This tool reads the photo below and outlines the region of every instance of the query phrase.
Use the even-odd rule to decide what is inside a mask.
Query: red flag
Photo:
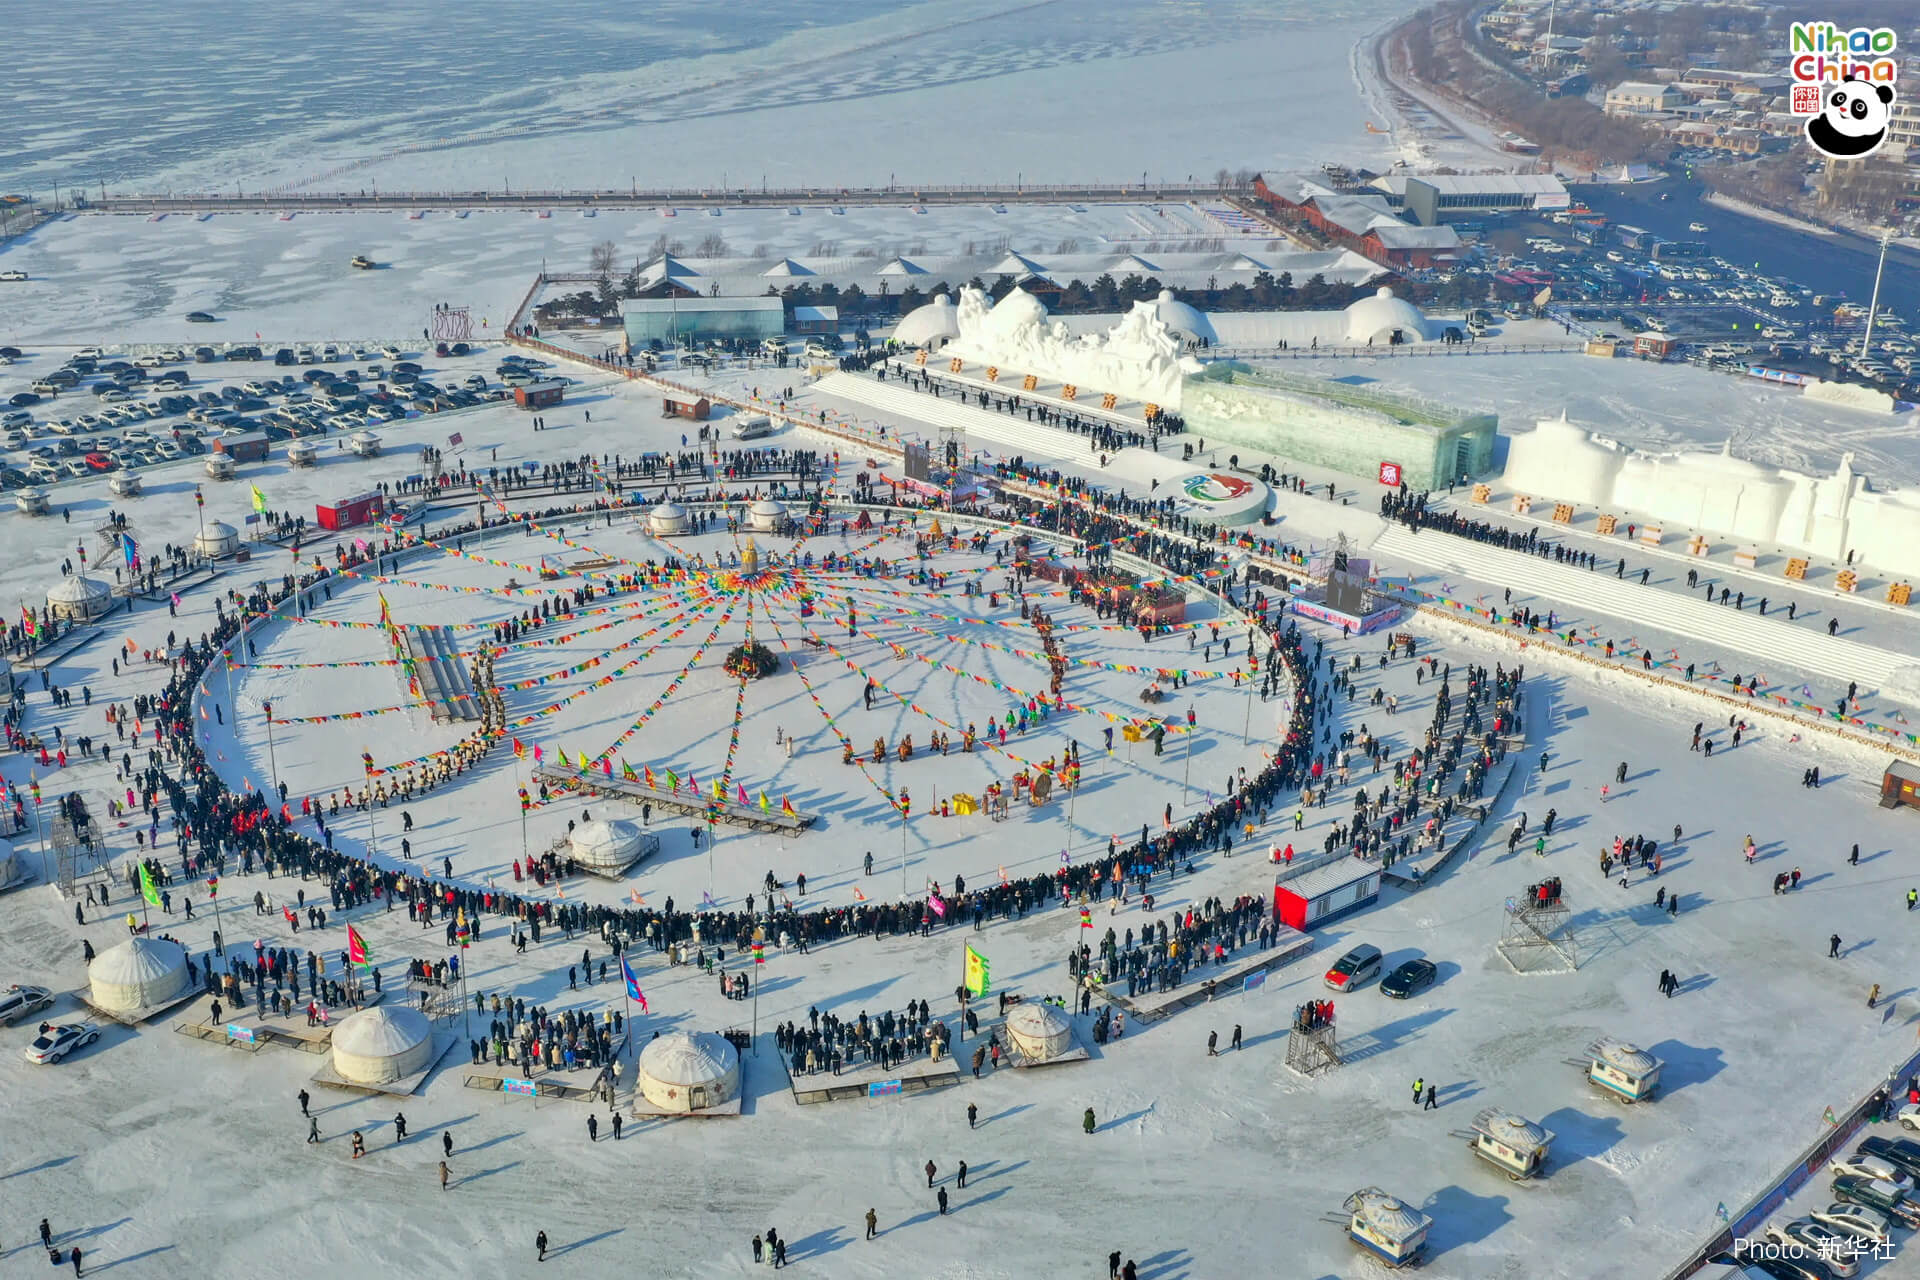
[[[348,938],[348,958],[350,964],[366,967],[371,966],[371,953],[363,938],[353,926],[349,925],[347,930]]]
[[[788,816],[795,816],[795,810],[790,801],[784,794],[781,804],[782,813]]]

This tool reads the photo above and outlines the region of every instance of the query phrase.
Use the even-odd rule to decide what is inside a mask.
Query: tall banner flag
[[[621,958],[622,972],[628,996],[639,1005],[643,1013],[649,1013],[649,1006],[630,964],[629,959],[624,953]]]
[[[159,892],[154,882],[149,867],[143,862],[139,869],[139,877],[141,893],[145,901],[155,907],[162,905]]]
[[[1083,929],[1091,929],[1093,925],[1090,910],[1087,906],[1080,909],[1080,927]]]
[[[123,532],[121,536],[121,548],[126,565],[131,568],[138,569],[140,562],[139,549],[137,543],[130,533]]]
[[[969,993],[976,997],[983,997],[989,993],[991,985],[990,978],[990,966],[986,957],[975,949],[970,943],[965,946],[965,973],[964,984]]]
[[[256,512],[264,514],[268,509],[268,505],[266,497],[258,487],[250,484],[252,506]]]
[[[362,967],[370,967],[372,963],[370,949],[363,938],[352,925],[348,925],[348,959],[350,964]]]

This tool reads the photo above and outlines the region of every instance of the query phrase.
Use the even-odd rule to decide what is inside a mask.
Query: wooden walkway
[[[1267,974],[1313,951],[1314,936],[1281,926],[1281,935],[1273,947],[1240,952],[1227,966],[1204,966],[1190,970],[1181,985],[1168,992],[1143,991],[1138,996],[1126,996],[1117,990],[1125,981],[1095,987],[1095,1000],[1103,999],[1127,1012],[1138,1024],[1149,1024],[1214,998],[1223,998],[1246,989],[1250,978],[1257,988]]]
[[[475,693],[468,664],[459,654],[449,629],[443,626],[402,626],[397,629],[406,653],[413,661],[422,696],[435,722],[476,721],[481,720],[480,703]]]
[[[591,795],[649,805],[664,812],[704,819],[710,807],[718,821],[756,831],[795,835],[812,828],[819,818],[815,815],[799,813],[789,815],[775,808],[762,812],[757,806],[728,801],[713,802],[685,790],[671,791],[616,776],[542,766],[534,771],[533,778],[555,790],[563,788]]]
[[[947,1055],[937,1062],[924,1054],[889,1068],[883,1068],[877,1064],[862,1063],[855,1069],[845,1069],[838,1076],[830,1071],[795,1074],[786,1055],[776,1054],[788,1079],[795,1102],[802,1105],[859,1098],[880,1097],[931,1090],[960,1083],[961,1073],[958,1060]]]

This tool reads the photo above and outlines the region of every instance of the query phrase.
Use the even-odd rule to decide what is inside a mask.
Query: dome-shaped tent
[[[653,535],[663,537],[684,535],[690,530],[690,518],[686,508],[670,501],[663,501],[650,511],[648,517],[648,528]]]
[[[113,1012],[130,1012],[166,1004],[187,993],[188,981],[185,952],[178,943],[138,935],[98,955],[89,968],[88,974],[93,1004]]]
[[[935,350],[960,336],[957,306],[951,297],[944,292],[907,314],[896,327],[893,336],[895,342],[903,346]]]
[[[641,1052],[636,1079],[641,1095],[654,1107],[664,1111],[690,1112],[718,1106],[737,1096],[740,1086],[740,1060],[734,1045],[717,1034],[705,1032],[669,1032],[650,1042]]]
[[[193,548],[196,553],[208,559],[218,559],[233,555],[240,548],[239,534],[235,527],[217,520],[207,522],[196,534],[193,543]]]
[[[777,532],[787,520],[787,509],[785,504],[770,498],[764,498],[753,503],[749,511],[747,526],[751,531],[769,533]]]
[[[656,839],[645,833],[633,822],[625,820],[595,821],[579,824],[569,836],[569,850],[571,858],[589,872],[605,876],[616,876],[650,852],[648,844]]]
[[[334,1030],[331,1041],[333,1067],[340,1077],[352,1083],[384,1084],[424,1070],[434,1058],[431,1028],[427,1018],[415,1009],[379,1006],[351,1014]]]
[[[111,588],[102,580],[75,574],[65,577],[48,589],[46,596],[46,608],[51,617],[64,619],[89,620],[102,616],[110,609],[112,602]]]
[[[1030,1066],[1045,1063],[1071,1050],[1074,1044],[1071,1025],[1067,1017],[1055,1006],[1038,1002],[1024,1002],[1011,1010],[1006,1021],[1006,1031],[1014,1047]]]
[[[1390,287],[1382,286],[1372,296],[1359,299],[1345,309],[1346,340],[1355,346],[1418,343],[1428,340],[1426,317],[1413,304],[1395,296]]]

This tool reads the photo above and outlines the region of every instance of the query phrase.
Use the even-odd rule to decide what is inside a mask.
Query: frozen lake
[[[104,0],[81,25],[54,9],[11,14],[10,77],[33,107],[0,123],[0,189],[51,194],[53,183],[131,190],[261,189],[292,183],[325,190],[676,186],[843,185],[949,180],[1182,178],[1232,168],[1376,160],[1389,154],[1386,137],[1368,134],[1349,56],[1355,42],[1409,4],[1243,0],[1201,7],[1164,0],[1006,0],[984,7],[955,0],[865,0],[719,6],[678,3],[623,10],[564,0],[530,11],[506,0],[445,7],[303,0],[265,10],[222,0],[170,12],[163,26],[132,0]]]

